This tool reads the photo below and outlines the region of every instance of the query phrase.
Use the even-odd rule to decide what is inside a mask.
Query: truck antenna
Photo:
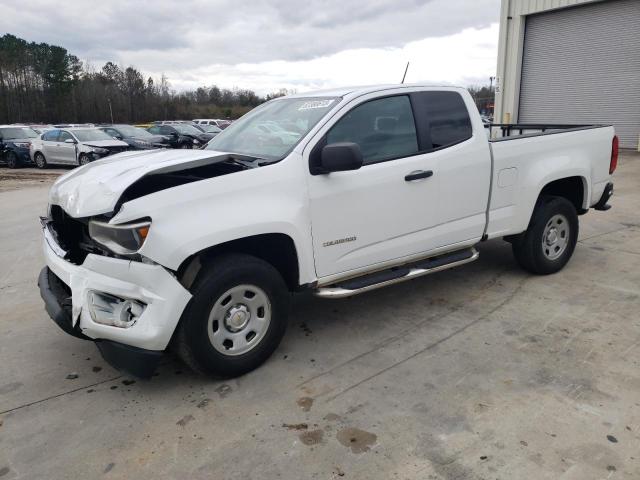
[[[405,84],[404,83],[409,66],[409,63],[411,62],[407,62],[403,77],[402,78],[401,84]]]

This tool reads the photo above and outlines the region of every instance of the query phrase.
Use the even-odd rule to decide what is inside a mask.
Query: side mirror
[[[363,164],[363,158],[361,150],[358,144],[350,142],[341,142],[324,146],[321,153],[321,168],[324,173],[355,170],[361,168]]]
[[[123,136],[118,134],[113,137],[118,140],[123,140]]]
[[[64,143],[70,144],[74,144],[77,142],[74,139],[70,138],[69,138],[65,140]]]

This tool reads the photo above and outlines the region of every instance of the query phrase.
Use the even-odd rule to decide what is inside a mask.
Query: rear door
[[[61,131],[56,129],[44,133],[42,137],[42,151],[48,163],[59,163],[59,153],[57,149],[58,139],[60,132]]]
[[[77,149],[76,140],[68,131],[61,130],[59,136],[57,146],[57,150],[58,160],[60,163],[71,164],[77,164],[77,157],[76,153]],[[71,140],[75,143],[67,143],[67,140]]]
[[[436,226],[431,232],[431,237],[428,243],[438,248],[477,241],[483,234],[486,223],[486,212],[488,203],[491,177],[491,156],[483,125],[477,113],[474,115],[475,125],[469,112],[477,110],[470,97],[464,98],[457,90],[430,90],[411,94],[421,142],[429,151],[427,157],[438,179],[438,209],[436,215]]]

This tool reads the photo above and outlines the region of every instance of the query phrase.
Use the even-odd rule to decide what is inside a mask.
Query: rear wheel
[[[37,167],[41,169],[43,169],[47,167],[47,163],[45,158],[43,154],[41,152],[37,152],[34,156],[34,161]]]
[[[7,154],[6,159],[8,168],[14,169],[17,168],[21,166],[21,162],[15,152],[11,151],[10,150]]]
[[[284,280],[274,267],[258,258],[242,254],[232,254],[216,259],[211,268],[200,275],[192,289],[193,297],[183,316],[174,341],[179,355],[192,369],[217,377],[235,377],[251,371],[263,363],[279,345],[286,329],[290,296]]]
[[[578,217],[574,205],[564,197],[547,196],[541,198],[537,204],[527,231],[514,240],[512,244],[514,255],[521,267],[533,273],[542,275],[554,273],[562,269],[570,259],[576,246],[579,229]]]

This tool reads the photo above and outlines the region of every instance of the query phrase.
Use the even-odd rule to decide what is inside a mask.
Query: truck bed
[[[609,172],[612,140],[614,136],[614,127],[602,125],[541,125],[493,124],[506,135],[489,141],[492,158],[491,191],[488,211],[487,234],[488,238],[517,234],[527,229],[534,206],[543,188],[550,183],[560,179],[574,184],[576,193],[576,211],[585,211],[599,200],[610,178]],[[522,134],[513,135],[514,131]]]
[[[572,131],[588,130],[589,129],[607,127],[611,125],[587,124],[498,124],[493,123],[489,124],[484,124],[489,133],[489,141],[494,142],[507,141],[519,138],[546,135],[550,135]],[[513,132],[519,132],[516,134]]]

